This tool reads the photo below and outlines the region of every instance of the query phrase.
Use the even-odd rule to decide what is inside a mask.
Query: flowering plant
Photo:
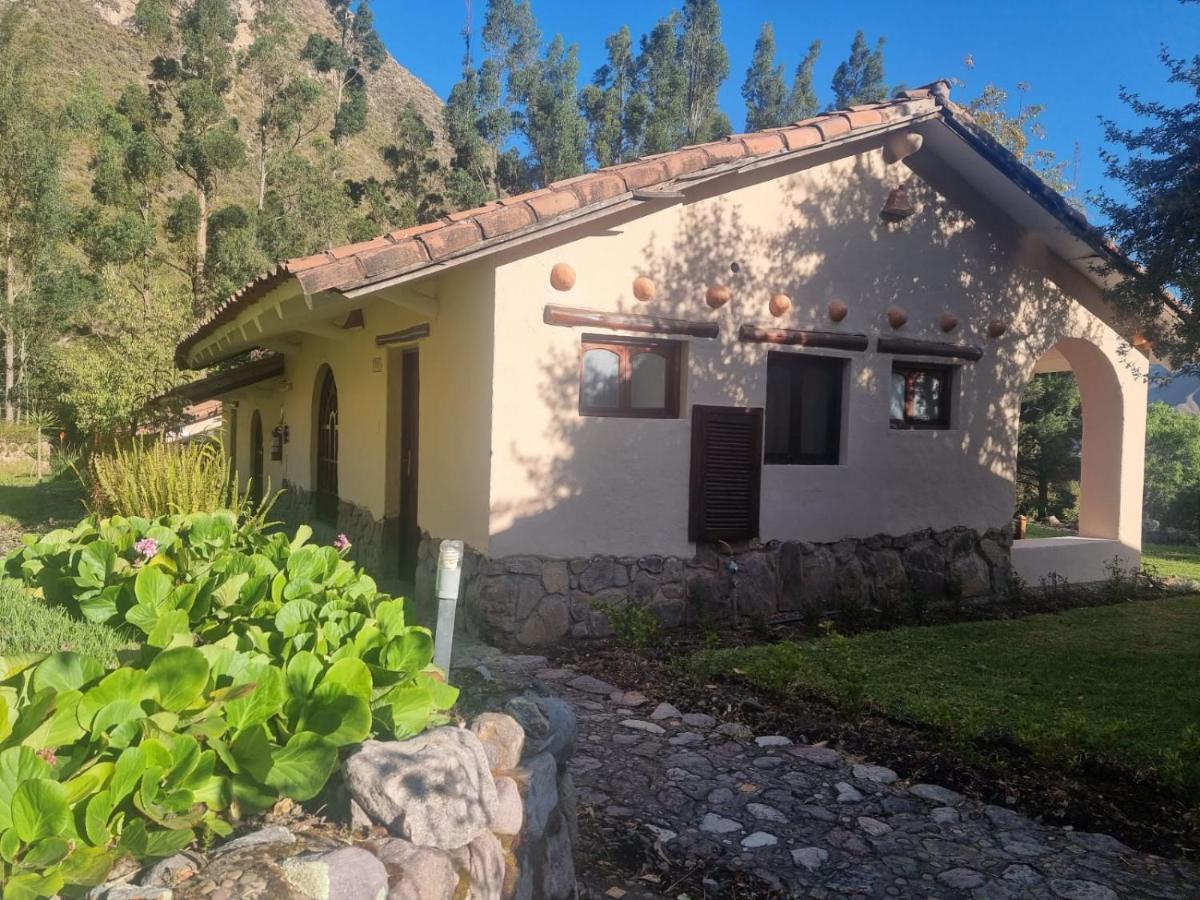
[[[351,542],[346,534],[340,532],[332,543],[333,548],[340,554],[345,554],[351,546]]]
[[[159,545],[156,539],[147,537],[136,542],[134,546],[135,551],[146,560],[152,559],[158,552]]]

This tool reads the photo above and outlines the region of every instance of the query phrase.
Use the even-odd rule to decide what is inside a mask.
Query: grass
[[[1160,576],[1174,576],[1200,580],[1200,547],[1179,545],[1145,544],[1143,548],[1143,563],[1148,566],[1152,566]]]
[[[1023,619],[920,627],[698,653],[684,663],[693,676],[704,679],[732,675],[785,699],[798,693],[827,699],[851,712],[872,709],[898,719],[936,727],[964,745],[989,736],[1014,740],[1045,762],[1071,766],[1087,758],[1140,774],[1151,774],[1200,795],[1200,606],[1200,597],[1188,596],[1027,617]]]
[[[43,480],[40,484],[30,476],[11,477],[0,481],[0,553],[6,552],[18,543],[21,535],[27,532],[43,532],[55,527],[73,525],[87,514],[83,504],[84,493],[82,485],[73,473],[67,472],[56,478]]]
[[[92,656],[107,666],[116,663],[118,650],[131,645],[128,636],[107,626],[74,619],[61,609],[49,606],[44,602],[29,595],[20,583],[3,580],[0,584],[0,620],[5,624],[0,630],[0,656],[24,653],[50,653],[69,650]]]
[[[1059,528],[1041,524],[1030,522],[1027,526],[1026,534],[1028,538],[1047,538],[1067,536],[1077,533],[1068,528]]]

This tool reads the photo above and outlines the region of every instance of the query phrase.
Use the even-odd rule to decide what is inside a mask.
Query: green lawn
[[[1200,580],[1200,548],[1194,546],[1176,545],[1146,544],[1143,548],[1143,563],[1154,567],[1159,576],[1175,576]]]
[[[78,522],[86,513],[83,504],[83,489],[74,473],[67,472],[57,478],[44,480],[40,484],[30,477],[11,477],[0,480],[0,553],[5,553],[18,543],[21,535],[27,532],[43,532],[55,527],[66,527]]]
[[[940,727],[960,741],[998,735],[1012,738],[1048,762],[1070,765],[1085,756],[1138,772],[1152,772],[1179,786],[1200,790],[1200,737],[1188,729],[1200,728],[1200,596],[1184,596],[1008,620],[908,628],[695,654],[685,665],[698,678],[709,679],[723,675],[744,679],[785,699],[798,693],[822,697],[853,711],[866,707],[900,719]]]
[[[18,582],[0,580],[0,657],[23,653],[48,653],[69,650],[93,656],[106,665],[116,663],[117,651],[130,644],[128,637],[104,625],[74,619],[62,609],[49,606],[39,599],[30,596]]]

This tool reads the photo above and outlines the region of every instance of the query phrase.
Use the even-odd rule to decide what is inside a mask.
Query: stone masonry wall
[[[269,518],[281,521],[292,531],[301,524],[308,524],[314,531],[313,540],[318,543],[331,543],[338,534],[346,534],[352,544],[349,556],[374,575],[382,574],[384,565],[385,523],[375,518],[369,510],[343,500],[339,500],[336,524],[319,521],[316,515],[316,494],[285,480],[282,492]]]
[[[565,560],[524,555],[492,560],[472,551],[465,562],[462,595],[467,630],[490,641],[526,646],[549,644],[566,637],[603,637],[612,633],[608,618],[595,604],[635,603],[653,611],[664,628],[793,614],[815,620],[830,616],[885,616],[894,621],[915,621],[922,615],[963,604],[983,605],[1007,592],[1012,581],[1010,528],[992,529],[983,534],[961,527],[938,532],[926,530],[895,537],[886,535],[821,544],[799,541],[773,541],[724,556],[705,546],[692,559],[647,555],[638,558],[603,556]],[[429,537],[422,542],[418,559],[417,596],[432,593],[438,542]]]

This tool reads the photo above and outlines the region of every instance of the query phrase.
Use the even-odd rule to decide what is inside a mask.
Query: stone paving
[[[576,752],[569,765],[577,784],[579,808],[647,834],[666,858],[680,863],[700,861],[753,875],[768,889],[794,897],[1027,898],[1074,900],[1200,897],[1200,873],[1191,865],[1135,851],[1109,836],[1041,825],[1009,809],[982,804],[938,785],[908,784],[887,767],[851,759],[828,747],[797,745],[783,735],[757,735],[742,724],[718,721],[566,669],[538,668],[540,657],[491,657],[483,666],[501,670],[501,680],[524,676],[546,682],[577,708],[579,729]]]

